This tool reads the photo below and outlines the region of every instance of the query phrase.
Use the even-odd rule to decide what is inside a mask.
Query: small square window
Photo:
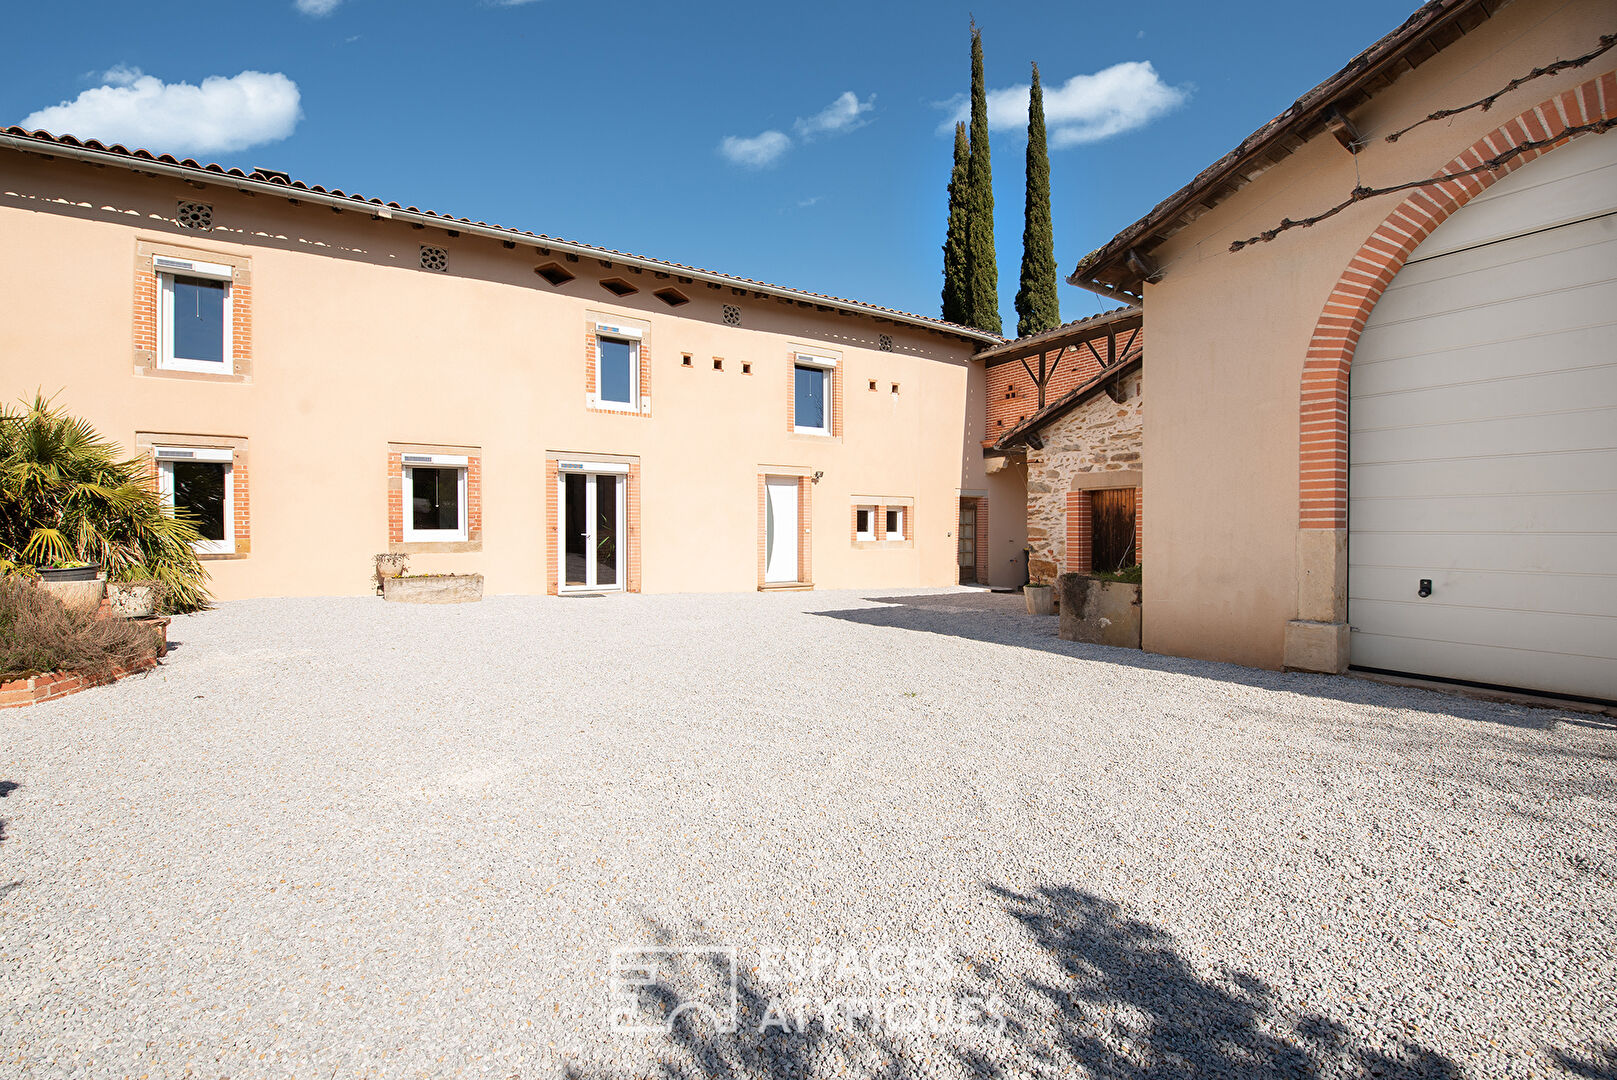
[[[877,380],[871,379],[868,383],[868,388],[872,393],[878,389]]]
[[[235,550],[233,479],[233,453],[228,449],[202,449],[186,447],[156,447],[159,489],[167,505],[189,518],[197,527],[201,537],[195,548],[199,554],[232,554]]]
[[[895,395],[899,394],[900,390],[900,384],[896,383],[891,383],[891,393]]]
[[[862,506],[855,509],[855,539],[862,541],[872,541],[876,539],[875,525],[876,521],[877,508],[873,506]]]
[[[749,375],[752,373],[752,366],[750,362],[743,362],[742,367],[742,374]]]
[[[603,337],[598,337],[597,356],[597,390],[599,402],[603,404],[633,407],[638,403],[639,343],[629,339]]]
[[[466,466],[462,465],[407,465],[403,471],[404,490],[409,501],[404,523],[404,541],[447,542],[467,540]]]
[[[723,357],[713,357],[713,369],[716,371],[723,371]]]
[[[887,507],[885,511],[885,532],[887,540],[905,540],[905,510],[901,507]]]
[[[832,428],[831,406],[832,402],[832,368],[817,362],[804,363],[805,360],[817,360],[817,358],[800,357],[794,367],[794,431],[801,433],[829,435]]]
[[[228,266],[198,263],[159,257],[153,260],[160,287],[159,366],[166,369],[229,375],[234,373],[231,291],[232,269]]]
[[[692,354],[685,353],[687,354],[682,354],[682,366],[687,367],[693,367],[693,359]]]

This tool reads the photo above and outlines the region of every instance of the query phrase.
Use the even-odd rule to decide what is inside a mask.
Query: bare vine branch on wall
[[[1528,141],[1503,152],[1473,168],[1394,185],[1376,188],[1356,186],[1348,198],[1323,212],[1300,220],[1285,218],[1275,227],[1247,239],[1232,242],[1228,250],[1233,253],[1251,245],[1271,241],[1282,232],[1297,228],[1307,228],[1330,218],[1351,206],[1367,199],[1396,192],[1435,185],[1495,170],[1524,153],[1558,144],[1566,139],[1587,133],[1601,133],[1617,126],[1617,120],[1599,120],[1591,123],[1568,127],[1552,138]]]
[[[1501,97],[1535,79],[1562,71],[1582,67],[1617,45],[1617,34],[1605,34],[1600,37],[1598,46],[1594,51],[1570,60],[1560,60],[1543,67],[1535,68],[1525,75],[1514,79],[1504,87],[1472,103],[1459,107],[1439,110],[1408,126],[1386,136],[1387,143],[1395,142],[1403,135],[1423,124],[1439,120],[1475,109],[1486,111]]]

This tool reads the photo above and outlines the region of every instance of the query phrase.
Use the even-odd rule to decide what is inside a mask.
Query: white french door
[[[570,469],[565,462],[558,476],[558,494],[561,565],[560,591],[613,591],[625,589],[625,509],[626,467],[586,463]]]
[[[765,531],[766,550],[765,583],[786,583],[799,581],[798,530],[798,479],[771,477],[766,480]]]

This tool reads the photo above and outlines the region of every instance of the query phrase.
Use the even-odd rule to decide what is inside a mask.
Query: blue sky
[[[987,80],[1001,124],[992,133],[1004,325],[1013,330],[1022,223],[1025,113],[1016,111],[1031,61],[1039,62],[1052,123],[1052,170],[1056,252],[1063,277],[1084,253],[1105,241],[1414,10],[1414,0],[1368,0],[1325,8],[1267,0],[1228,5],[1161,0],[1129,6],[1067,3],[823,3],[815,5],[581,4],[552,0],[262,0],[208,5],[151,1],[18,6],[7,14],[12,51],[0,87],[0,123],[19,123],[37,114],[49,127],[232,164],[278,168],[310,183],[931,315],[938,313],[945,194],[952,149],[948,122],[969,84],[969,16],[974,13],[984,32]],[[1072,319],[1110,305],[1062,283],[1062,317]]]

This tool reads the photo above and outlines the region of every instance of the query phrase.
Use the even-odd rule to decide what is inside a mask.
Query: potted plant
[[[50,566],[36,568],[40,581],[46,583],[63,582],[77,582],[94,581],[99,575],[100,569],[96,564],[73,561],[58,561]]]
[[[374,556],[375,564],[374,579],[379,593],[385,591],[386,579],[399,577],[407,571],[408,555],[400,553],[381,553]]]
[[[1055,591],[1052,585],[1045,583],[1030,583],[1023,586],[1027,612],[1031,615],[1051,615],[1055,613]]]
[[[152,480],[150,459],[126,456],[83,419],[72,416],[41,395],[17,408],[0,406],[0,572],[38,576],[47,590],[72,589],[99,605],[105,585],[98,572],[123,581],[136,566],[164,585],[162,600],[171,611],[193,611],[208,605],[207,574],[194,549],[200,537],[194,517],[168,506]]]

